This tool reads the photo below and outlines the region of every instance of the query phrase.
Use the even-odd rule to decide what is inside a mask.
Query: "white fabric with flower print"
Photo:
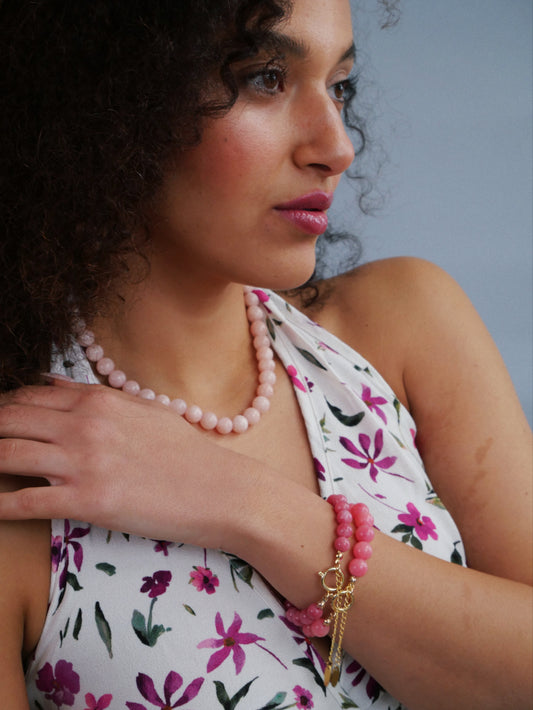
[[[325,688],[322,681],[323,662],[299,629],[286,620],[282,604],[261,577],[243,561],[227,553],[110,532],[82,522],[55,519],[52,523],[52,568],[49,610],[42,636],[25,675],[31,710],[51,710],[66,707],[82,710],[171,708],[253,710],[369,708],[398,710],[403,707],[374,681],[354,659],[345,656],[339,685]],[[266,313],[273,346],[292,380],[304,418],[322,495],[342,492],[349,500],[367,503],[379,529],[397,539],[447,561],[464,564],[464,554],[458,530],[428,481],[414,442],[415,423],[380,375],[358,354],[271,292],[256,290]],[[79,346],[65,356],[55,358],[53,370],[86,382],[97,382]]]

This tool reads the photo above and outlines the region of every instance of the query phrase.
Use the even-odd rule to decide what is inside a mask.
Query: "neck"
[[[244,305],[242,286],[237,284],[183,289],[173,285],[170,289],[156,279],[149,278],[126,294],[124,304],[114,314],[91,324],[106,354],[114,360],[117,368],[124,370],[129,378],[137,380],[141,385],[174,398],[179,397],[216,411],[235,413],[250,402],[256,386],[257,367]]]

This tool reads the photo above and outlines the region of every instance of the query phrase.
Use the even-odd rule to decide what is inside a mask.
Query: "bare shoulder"
[[[0,525],[0,577],[2,581],[0,588],[0,616],[2,620],[2,630],[0,648],[0,679],[4,698],[13,698],[11,707],[27,707],[21,703],[25,697],[21,658],[28,655],[33,649],[40,635],[46,614],[50,574],[50,522],[42,520],[22,521],[11,521],[1,520]],[[0,492],[8,492],[20,488],[20,479],[0,474]]]

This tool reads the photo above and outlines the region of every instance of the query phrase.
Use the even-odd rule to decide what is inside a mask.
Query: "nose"
[[[347,133],[338,106],[325,91],[302,98],[298,115],[294,117],[295,143],[293,158],[296,165],[302,169],[310,167],[317,169],[326,176],[337,176],[344,172],[351,164],[355,155],[354,147]]]

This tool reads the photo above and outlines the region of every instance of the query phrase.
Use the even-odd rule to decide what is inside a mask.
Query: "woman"
[[[75,708],[226,707],[526,708],[530,700],[531,550],[530,437],[503,364],[478,318],[456,285],[432,265],[409,259],[370,264],[316,287],[320,296],[305,307],[311,319],[274,293],[306,283],[315,269],[315,238],[325,230],[333,192],[355,154],[341,121],[354,59],[348,0],[261,2],[53,3],[2,3],[2,62],[9,99],[3,126],[10,183],[4,182],[5,235],[1,252],[7,279],[3,310],[3,390],[0,423],[2,614],[0,669],[5,704],[11,708]],[[322,679],[329,646],[300,614],[324,596],[330,587],[331,625],[319,620],[346,652],[340,669],[334,652],[330,684]],[[365,511],[323,499],[333,493],[367,505],[375,519],[375,534]],[[368,535],[373,557],[366,546],[351,554],[354,530]],[[336,535],[351,542],[341,562],[335,565]],[[346,513],[348,531],[334,533]]]

